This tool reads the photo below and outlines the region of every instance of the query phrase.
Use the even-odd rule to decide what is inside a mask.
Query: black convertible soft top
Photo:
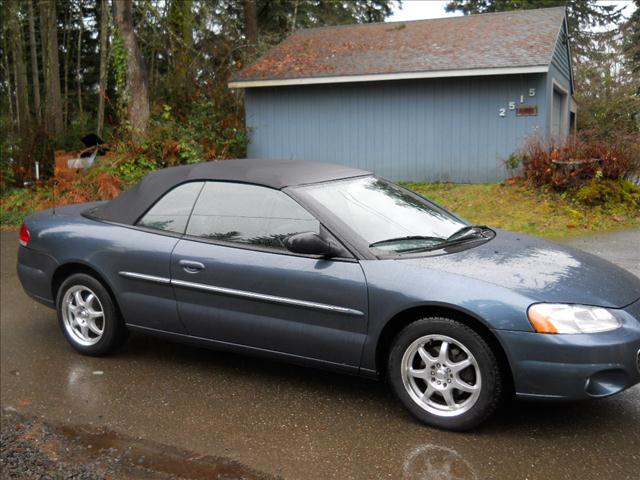
[[[293,186],[317,183],[372,174],[366,171],[334,164],[306,161],[287,161],[256,159],[239,159],[235,160],[221,160],[162,169],[149,174],[133,187],[112,200],[89,211],[90,216],[108,221],[125,224],[133,224],[163,195],[176,186],[189,181],[208,180],[228,181],[260,185],[277,189]]]

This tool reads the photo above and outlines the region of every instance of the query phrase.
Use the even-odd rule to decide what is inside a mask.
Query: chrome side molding
[[[129,278],[151,282],[163,284],[170,284],[171,280],[169,278],[154,276],[145,274],[123,271],[119,271],[119,275],[124,277]]]
[[[172,286],[209,292],[218,294],[245,298],[253,300],[279,304],[293,305],[305,308],[327,311],[349,315],[360,316],[365,315],[361,311],[345,307],[284,297],[258,293],[216,286],[205,284],[143,274],[132,272],[122,271],[118,274],[124,277],[163,284],[171,284]]]

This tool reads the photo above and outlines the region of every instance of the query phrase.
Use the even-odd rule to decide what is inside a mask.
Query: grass
[[[541,189],[535,189],[522,182],[506,182],[502,184],[407,183],[403,184],[429,198],[475,224],[484,224],[494,227],[555,239],[605,232],[629,228],[640,228],[640,213],[639,209],[621,206],[605,208],[600,206],[588,207],[574,202],[569,195]],[[0,218],[2,230],[17,230],[26,215],[32,212],[52,205],[52,196],[48,188],[42,187],[36,191],[25,189],[14,189],[5,191],[0,199]]]
[[[588,207],[574,202],[569,195],[533,188],[523,182],[507,182],[502,184],[460,184],[438,183],[404,183],[403,185],[423,195],[471,222],[553,239],[572,237],[640,227],[640,209],[621,206],[606,208],[600,206]]]

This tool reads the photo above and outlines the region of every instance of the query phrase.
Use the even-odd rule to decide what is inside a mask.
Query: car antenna
[[[56,173],[55,165],[55,161],[54,163],[53,184],[53,205],[52,214],[54,215],[56,214],[57,198],[57,189],[58,181]]]

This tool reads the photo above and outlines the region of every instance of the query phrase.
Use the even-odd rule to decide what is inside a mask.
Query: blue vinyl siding
[[[547,128],[545,134],[555,136],[556,132],[553,131],[553,122],[552,113],[554,109],[553,103],[554,95],[554,85],[556,85],[563,91],[572,96],[573,92],[570,53],[567,38],[566,22],[565,21],[559,34],[551,61],[547,78],[547,90],[550,92],[547,99],[547,116],[546,120]],[[569,118],[570,112],[566,105],[561,111],[567,126],[569,125]]]
[[[340,163],[369,170],[393,180],[471,182],[490,182],[504,179],[508,174],[503,162],[529,135],[544,134],[548,131],[549,83],[545,74],[453,78],[246,89],[246,121],[250,134],[248,156],[252,158],[313,160]],[[510,100],[519,104],[522,94],[526,104],[538,105],[538,116],[519,117],[507,107]],[[507,109],[506,117],[498,117],[500,107]],[[528,97],[529,88],[536,88],[536,97]]]
[[[555,68],[559,75],[563,78],[567,85],[571,82],[571,68],[568,45],[566,27],[567,26],[563,25],[557,40],[552,59],[551,65]]]

